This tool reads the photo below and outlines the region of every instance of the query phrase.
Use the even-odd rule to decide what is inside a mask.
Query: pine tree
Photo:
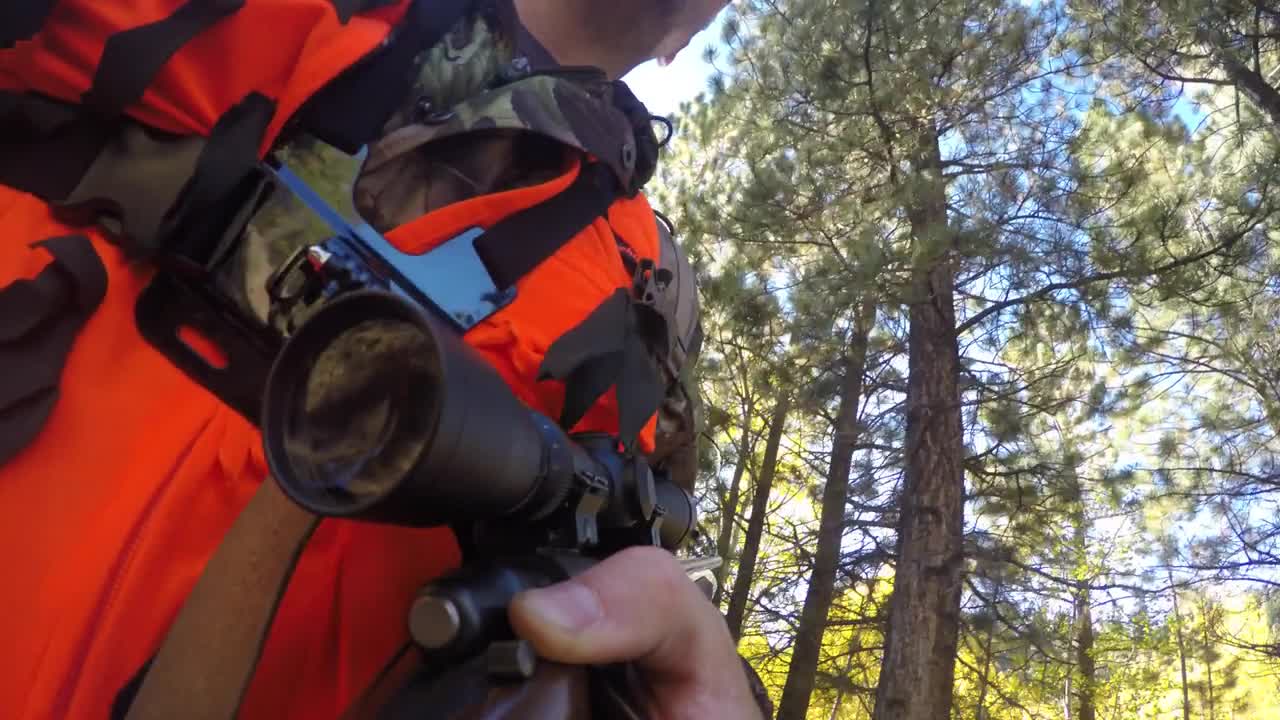
[[[728,601],[730,620],[788,718],[1137,717],[1146,707],[1175,714],[1181,706],[1178,659],[1197,665],[1195,648],[1177,649],[1183,622],[1167,605],[1191,584],[1229,575],[1263,577],[1280,551],[1280,528],[1273,520],[1274,393],[1275,263],[1270,234],[1277,152],[1263,92],[1238,75],[1197,96],[1208,117],[1198,130],[1182,122],[1199,111],[1174,103],[1179,83],[1146,70],[1119,41],[1157,53],[1175,15],[1203,25],[1204,4],[1159,2],[1152,9],[1084,1],[1068,5],[959,0],[919,1],[741,2],[726,29],[725,74],[679,117],[682,135],[668,180],[676,217],[707,251],[703,264],[714,277],[730,266],[773,300],[788,350],[759,350],[770,371],[749,421],[741,406],[724,406],[753,433],[733,431],[718,499],[721,547],[737,544],[724,516],[746,501],[751,506]],[[838,371],[850,348],[827,339],[869,299],[874,313],[858,434],[844,471],[839,441],[849,393]],[[1219,80],[1233,58],[1265,73],[1273,38],[1244,32],[1256,49],[1242,56],[1226,35],[1198,39],[1205,62],[1160,59]],[[1225,654],[1211,664],[1216,711],[1235,703]],[[893,593],[855,591],[888,560],[892,564]],[[1213,514],[1227,532],[1193,538],[1185,521]],[[1157,563],[1152,547],[1166,536],[1181,536],[1173,559]],[[1268,9],[1253,3],[1254,27],[1270,31]],[[1164,433],[1155,464],[1140,444]],[[733,499],[731,478],[751,480]],[[1246,27],[1235,20],[1219,28],[1228,35]],[[783,406],[786,424],[768,421]]]

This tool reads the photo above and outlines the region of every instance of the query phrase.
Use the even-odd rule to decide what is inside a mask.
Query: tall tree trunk
[[[731,483],[721,505],[720,525],[717,540],[717,554],[721,559],[721,565],[716,571],[716,589],[712,600],[717,607],[721,604],[724,594],[724,585],[731,559],[733,532],[736,523],[738,507],[740,502],[740,490],[742,479],[750,458],[750,417],[744,412],[742,436],[738,449],[738,459],[732,477]]]
[[[1093,653],[1094,643],[1094,633],[1091,614],[1091,592],[1086,588],[1077,590],[1075,602],[1077,628],[1076,639],[1076,661],[1080,676],[1077,691],[1078,707],[1077,720],[1096,720],[1096,666]]]
[[[1261,73],[1247,67],[1229,56],[1224,52],[1217,52],[1216,55],[1230,79],[1236,87],[1250,97],[1260,110],[1268,114],[1273,124],[1273,131],[1280,135],[1280,91],[1268,83]]]
[[[1096,720],[1096,665],[1094,657],[1094,631],[1091,612],[1091,593],[1088,587],[1078,587],[1074,599],[1076,664],[1079,675],[1079,682],[1076,694],[1078,704],[1077,720]],[[1075,496],[1080,499],[1072,512],[1073,536],[1077,565],[1088,556],[1087,534],[1088,520],[1085,512],[1086,492],[1076,476]],[[1092,579],[1077,572],[1077,579],[1086,584]]]
[[[992,638],[994,625],[987,630],[987,635],[984,642],[984,660],[982,669],[979,679],[979,691],[975,703],[974,720],[987,720],[986,700],[990,682],[990,674]]]
[[[775,405],[771,420],[762,463],[759,469],[746,532],[726,615],[726,620],[730,631],[735,640],[740,638],[750,594],[757,559],[764,529],[770,494],[775,474],[780,444],[791,403],[790,398],[784,394]]]
[[[858,413],[861,403],[869,335],[875,319],[875,302],[867,298],[858,309],[849,346],[846,351],[839,403],[833,434],[832,452],[823,494],[813,572],[809,579],[786,681],[778,707],[777,720],[805,720],[814,686],[828,614],[834,598],[836,577],[839,568],[852,458],[857,438]]]
[[[845,698],[845,687],[842,685],[837,688],[836,697],[829,715],[829,720],[837,720]],[[851,642],[849,650],[849,654],[846,659],[843,674],[843,678],[851,678],[853,668],[854,650]]]
[[[1207,716],[1208,720],[1216,720],[1216,714],[1215,691],[1213,677],[1213,669],[1212,646],[1209,631],[1209,614],[1206,607],[1203,630],[1204,660],[1206,669],[1208,712]]]
[[[988,626],[983,645],[984,660],[982,670],[979,679],[979,690],[977,696],[974,714],[975,720],[988,720],[986,701],[990,684],[990,672],[995,625],[994,617]],[[997,613],[1003,586],[1002,581],[998,581],[995,587],[992,598],[993,611]]]
[[[914,174],[918,186],[915,206],[908,212],[918,256],[909,308],[909,360],[906,405],[905,471],[898,529],[896,570],[873,720],[936,720],[950,716],[960,616],[964,479],[963,472],[963,431],[958,381],[959,358],[954,306],[954,265],[950,256],[953,240],[947,226],[946,197],[936,133],[921,147]]]
[[[1186,649],[1179,608],[1177,591],[1174,587],[1172,572],[1167,569],[1168,578],[1172,594],[1174,620],[1179,657],[1183,706],[1183,720],[1191,720],[1191,716],[1187,672]]]

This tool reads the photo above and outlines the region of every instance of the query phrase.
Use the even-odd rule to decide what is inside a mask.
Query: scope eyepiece
[[[452,330],[415,303],[392,293],[364,290],[345,294],[325,304],[292,336],[277,359],[267,382],[262,427],[267,458],[278,483],[295,502],[318,514],[416,526],[504,517],[529,507],[543,512],[567,490],[569,478],[548,477],[544,471],[545,432],[492,368],[470,350]]]

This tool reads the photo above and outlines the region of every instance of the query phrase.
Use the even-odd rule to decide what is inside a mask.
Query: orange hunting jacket
[[[118,695],[149,659],[222,536],[267,474],[256,427],[180,371],[139,336],[133,306],[154,270],[129,259],[98,227],[61,222],[41,198],[0,184],[0,289],[39,276],[54,259],[41,240],[73,234],[88,238],[106,273],[105,295],[76,335],[63,367],[50,414],[33,441],[0,466],[0,545],[6,552],[0,609],[0,718],[107,719]],[[288,119],[310,95],[384,41],[409,2],[380,2],[343,20],[335,0],[134,0],[128,3],[64,0],[53,4],[38,32],[0,51],[0,90],[75,102],[90,85],[105,47],[118,33],[163,21],[197,4],[234,8],[180,46],[126,113],[133,119],[169,133],[206,135],[227,110],[249,92],[263,93],[277,104],[259,153],[268,153]],[[242,718],[335,718],[363,691],[406,637],[406,612],[417,588],[458,564],[458,547],[446,529],[411,529],[326,519],[310,542],[287,591],[247,698]],[[556,418],[563,402],[563,385],[535,380],[548,346],[631,278],[620,261],[615,233],[641,256],[657,257],[658,239],[652,212],[642,195],[620,201],[519,283],[517,300],[465,336],[526,403]],[[540,185],[465,200],[408,223],[387,235],[401,251],[423,252],[472,225],[486,226],[558,193],[578,175],[577,161],[563,175]],[[614,430],[618,413],[612,391],[576,427],[580,430]],[[6,339],[0,317],[0,374],[22,359],[22,337]],[[640,440],[644,450],[652,449],[653,419]],[[7,411],[0,403],[0,433]]]

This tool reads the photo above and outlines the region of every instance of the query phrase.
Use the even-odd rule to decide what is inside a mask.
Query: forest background
[[[783,719],[1280,718],[1280,399],[1277,154],[1280,150],[1280,7],[1264,1],[747,0],[734,3],[702,44],[707,87],[679,108],[654,203],[672,217],[701,273],[707,337],[702,363],[705,550],[727,558],[719,601],[744,653],[762,673]]]

